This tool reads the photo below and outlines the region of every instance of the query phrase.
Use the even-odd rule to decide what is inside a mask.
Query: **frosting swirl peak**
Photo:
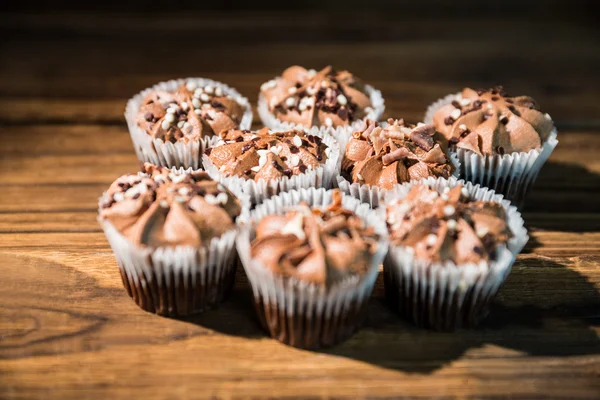
[[[435,112],[433,119],[437,130],[444,134],[451,144],[457,147],[472,151],[480,155],[486,155],[503,154],[515,152],[527,152],[541,147],[542,143],[547,139],[554,126],[550,116],[541,112],[535,100],[528,96],[509,97],[500,86],[489,90],[474,90],[467,88],[449,104],[445,105]]]

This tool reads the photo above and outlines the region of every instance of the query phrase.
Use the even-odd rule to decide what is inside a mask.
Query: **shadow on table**
[[[351,358],[383,367],[411,373],[430,373],[460,358],[471,349],[492,345],[515,350],[529,355],[544,356],[567,356],[589,354],[600,354],[600,339],[592,328],[600,325],[600,295],[593,286],[583,275],[558,263],[539,259],[531,259],[518,263],[496,299],[489,316],[476,328],[449,333],[419,329],[401,320],[385,305],[380,281],[376,296],[371,301],[368,318],[362,330],[345,343],[323,351],[322,353]]]
[[[591,171],[579,164],[548,161],[543,167],[531,191],[526,199],[522,212],[528,228],[575,232],[596,231],[600,230],[600,220],[598,215],[590,216],[590,214],[598,214],[600,210],[597,199],[600,194],[600,174]]]

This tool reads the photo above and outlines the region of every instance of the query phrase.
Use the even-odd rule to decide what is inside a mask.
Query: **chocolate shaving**
[[[424,125],[414,129],[410,134],[410,139],[425,151],[429,151],[433,148],[434,142],[433,136],[435,133],[435,127],[432,125]]]
[[[406,148],[402,147],[390,153],[383,156],[382,159],[383,164],[386,165],[392,164],[394,162],[400,160],[409,156],[410,152]]]

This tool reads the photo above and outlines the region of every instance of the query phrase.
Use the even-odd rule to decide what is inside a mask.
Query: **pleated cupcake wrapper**
[[[556,127],[555,127],[540,149],[534,149],[527,152],[517,152],[501,155],[479,155],[469,150],[457,148],[455,152],[461,163],[461,177],[466,180],[490,188],[503,195],[520,208],[522,208],[525,198],[535,181],[539,172],[558,143]],[[425,117],[425,123],[433,123],[433,117],[436,111],[455,100],[460,93],[445,96],[428,107]]]
[[[343,206],[361,217],[381,235],[377,250],[373,256],[367,273],[360,277],[356,276],[347,279],[329,288],[309,283],[293,278],[284,278],[272,272],[259,261],[252,258],[250,254],[250,245],[255,236],[255,227],[259,220],[267,215],[284,214],[287,209],[304,201],[314,207],[326,207],[331,204],[332,190],[310,188],[290,191],[274,197],[257,206],[250,214],[249,221],[240,233],[237,243],[238,252],[253,291],[257,314],[263,326],[273,338],[292,346],[304,348],[314,348],[331,346],[344,340],[350,336],[358,329],[364,318],[368,301],[378,274],[378,268],[387,250],[387,233],[382,213],[368,209],[368,205],[348,196],[343,197]]]
[[[237,176],[224,176],[212,162],[207,155],[203,156],[203,166],[213,179],[217,180],[228,187],[232,187],[241,188],[242,192],[250,196],[252,204],[257,204],[279,193],[295,189],[308,188],[313,187],[318,188],[322,187],[327,189],[331,187],[334,177],[339,174],[340,162],[340,153],[338,144],[331,136],[325,135],[317,134],[322,140],[331,150],[326,162],[319,167],[314,169],[308,170],[304,173],[272,180],[268,181],[264,180],[255,181]]]
[[[358,199],[362,202],[367,203],[373,208],[377,208],[382,202],[388,190],[375,185],[362,184],[358,183],[351,183],[340,174],[336,178],[336,186],[345,193],[353,197]],[[452,176],[459,178],[460,172],[460,162],[457,155],[453,154],[450,154],[450,159],[455,168],[455,170]]]
[[[345,150],[345,145],[352,132],[361,128],[364,124],[363,120],[358,120],[348,125],[335,127],[321,126],[305,127],[304,125],[280,120],[270,112],[267,102],[262,94],[260,93],[257,107],[259,115],[264,125],[273,130],[278,131],[287,131],[295,129],[303,130],[309,134],[316,135],[321,135],[330,134],[340,141],[340,148]],[[370,97],[372,110],[365,117],[372,120],[378,120],[384,112],[385,108],[384,100],[380,91],[369,85],[365,85],[365,93]]]
[[[400,185],[387,193],[385,197],[386,202],[404,198],[413,185],[423,183],[441,192],[447,187],[451,188],[462,183],[474,199],[500,203],[506,211],[508,224],[514,235],[507,243],[498,247],[498,257],[495,261],[476,264],[470,263],[457,265],[452,262],[432,262],[415,258],[412,248],[391,245],[384,262],[384,279],[386,296],[392,305],[405,317],[417,325],[438,330],[452,330],[462,327],[474,326],[487,314],[489,304],[508,275],[517,256],[529,239],[520,212],[500,195],[491,190],[454,178],[447,179],[427,179]]]
[[[136,119],[143,100],[148,93],[157,90],[172,92],[176,91],[183,83],[194,82],[200,87],[210,85],[221,88],[225,95],[229,95],[245,109],[239,129],[250,129],[252,122],[252,110],[249,101],[234,89],[223,83],[203,78],[187,78],[162,82],[144,90],[129,100],[126,107],[125,116],[137,156],[140,161],[168,167],[198,168],[203,167],[201,163],[203,151],[208,145],[211,137],[204,137],[197,141],[184,142],[180,141],[173,143],[158,138],[154,138],[138,126]]]
[[[217,238],[213,238],[205,247],[184,246],[152,248],[134,244],[118,231],[110,221],[97,217],[102,227],[117,260],[123,284],[128,293],[140,308],[159,315],[175,317],[196,313],[215,306],[226,298],[233,284],[236,270],[239,261],[235,247],[235,243],[239,230],[238,225]],[[248,196],[236,190],[231,190],[242,203],[242,212],[237,220],[247,220],[250,205]],[[172,169],[174,173],[192,172],[192,169]]]

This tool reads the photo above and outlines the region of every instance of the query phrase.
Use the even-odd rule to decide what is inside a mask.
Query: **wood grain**
[[[348,13],[341,19],[326,13],[268,14],[192,13],[164,16],[160,22],[142,15],[18,14],[0,16],[0,33],[11,38],[0,44],[0,332],[0,399],[165,398],[564,398],[600,398],[600,162],[600,80],[600,43],[590,25],[559,18],[548,22],[504,15],[481,18],[434,16],[413,21],[388,12]],[[430,102],[465,85],[482,86],[504,83],[510,92],[532,94],[558,123],[560,143],[540,175],[523,213],[531,238],[497,297],[490,316],[476,329],[444,334],[416,329],[393,314],[384,303],[382,278],[378,279],[364,328],[344,344],[320,352],[299,351],[267,338],[255,322],[246,276],[239,270],[232,296],[219,309],[186,319],[161,318],[139,310],[123,290],[113,254],[96,220],[96,199],[116,177],[139,167],[123,118],[124,103],[132,94],[160,80],[188,76],[205,76],[228,82],[254,102],[259,85],[293,62],[316,67],[333,62],[350,70],[384,91],[388,114],[417,122]],[[185,61],[170,62],[172,54],[185,54]],[[189,38],[196,38],[191,52]]]

